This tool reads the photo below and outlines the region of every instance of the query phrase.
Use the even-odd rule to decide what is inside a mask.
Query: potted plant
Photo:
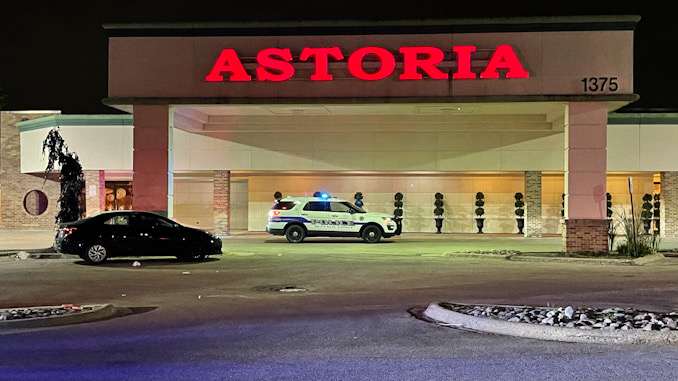
[[[365,205],[364,204],[362,200],[363,199],[363,195],[361,192],[357,192],[354,196],[355,201],[355,205],[361,208]]]
[[[281,200],[282,198],[282,193],[278,191],[277,190],[274,194],[274,199],[276,202]]]
[[[524,210],[523,208],[525,205],[523,198],[524,197],[522,193],[519,192],[514,195],[515,200],[515,207],[516,207],[515,211],[517,226],[519,230],[518,234],[523,234],[524,222]]]
[[[403,209],[402,211],[403,204],[402,199],[403,201],[403,193],[397,192],[394,196],[394,220],[396,223],[396,230],[395,234],[398,235],[402,232],[402,221]]]
[[[658,233],[660,229],[660,205],[661,207],[660,200],[660,195],[661,194],[657,193],[655,194],[654,195],[654,205],[653,203],[654,210],[653,212],[655,224],[655,228]]]
[[[437,229],[436,234],[441,234],[442,223],[444,218],[442,216],[444,212],[443,206],[444,206],[443,198],[443,194],[437,192],[435,194],[434,211],[436,227]]]
[[[476,197],[475,205],[476,207],[475,211],[476,219],[476,224],[478,229],[478,233],[483,233],[482,229],[484,225],[484,217],[482,217],[484,214],[484,194],[481,192],[477,192]]]
[[[652,200],[652,196],[649,194],[645,194],[642,199],[643,201],[642,207],[641,218],[643,222],[643,228],[646,234],[650,234],[651,223],[653,218],[652,207],[653,209]]]

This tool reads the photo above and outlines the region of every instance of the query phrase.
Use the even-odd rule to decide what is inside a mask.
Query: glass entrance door
[[[105,186],[105,190],[106,194],[105,199],[105,211],[116,210],[131,210],[133,197],[132,189],[132,182],[106,181]]]

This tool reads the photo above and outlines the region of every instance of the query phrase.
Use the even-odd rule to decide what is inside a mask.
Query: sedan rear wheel
[[[109,253],[106,247],[98,242],[93,244],[89,245],[84,253],[85,254],[80,257],[90,264],[98,264],[102,263],[109,257]]]

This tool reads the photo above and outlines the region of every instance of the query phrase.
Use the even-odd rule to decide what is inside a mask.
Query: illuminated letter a
[[[529,73],[525,71],[514,51],[510,45],[499,45],[493,55],[485,71],[481,73],[480,78],[498,78],[499,74],[496,70],[499,68],[509,69],[506,74],[506,78],[525,78],[529,77]]]
[[[224,80],[222,72],[231,72],[229,80],[232,81],[251,81],[251,76],[247,74],[234,49],[224,49],[220,54],[210,73],[205,78],[205,80],[211,82],[220,82]]]

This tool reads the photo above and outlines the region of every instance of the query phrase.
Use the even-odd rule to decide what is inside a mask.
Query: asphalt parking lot
[[[664,379],[678,370],[676,348],[607,346],[551,342],[460,331],[417,320],[413,314],[435,301],[488,304],[589,306],[600,308],[615,306],[667,311],[678,307],[678,258],[667,258],[645,266],[619,266],[542,262],[517,262],[481,256],[470,257],[448,254],[462,249],[462,237],[425,237],[388,240],[371,245],[355,240],[314,239],[300,244],[288,244],[282,239],[255,234],[225,238],[223,254],[198,263],[179,262],[169,257],[115,258],[99,266],[88,265],[77,258],[20,260],[7,256],[0,258],[1,307],[107,303],[135,310],[131,315],[108,320],[42,329],[0,333],[0,359],[0,370],[6,379],[68,379],[74,377],[94,379],[309,379],[447,379],[452,370],[463,380],[484,377],[533,378],[551,374],[553,379]],[[467,237],[473,250],[495,250],[500,241]],[[619,364],[626,364],[621,374]]]

